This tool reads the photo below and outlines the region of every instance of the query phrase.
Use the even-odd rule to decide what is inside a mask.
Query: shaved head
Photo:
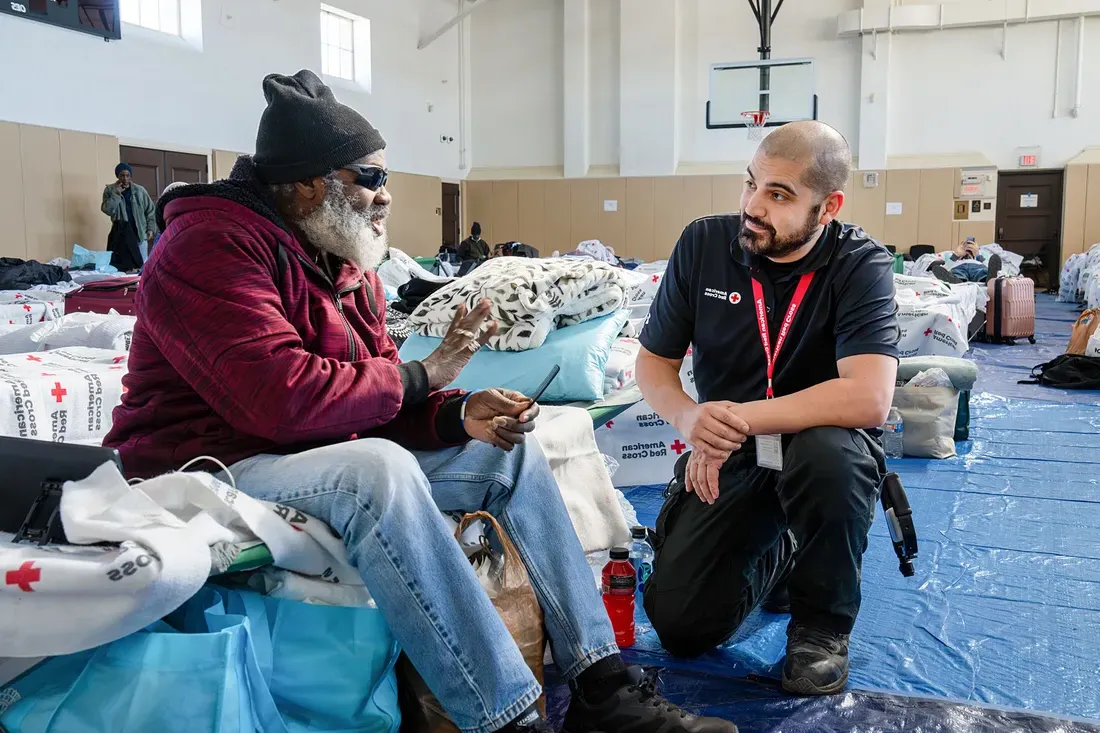
[[[822,198],[835,191],[842,191],[849,179],[852,164],[851,151],[848,143],[840,133],[829,125],[816,121],[798,121],[781,126],[764,138],[757,153],[803,164],[802,182]]]

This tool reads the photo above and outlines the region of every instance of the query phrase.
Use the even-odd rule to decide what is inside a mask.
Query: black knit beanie
[[[385,148],[385,141],[379,132],[357,111],[338,102],[329,87],[311,71],[303,70],[292,76],[272,74],[263,79],[263,88],[267,104],[260,121],[253,159],[259,179],[268,184],[291,183],[326,174]]]

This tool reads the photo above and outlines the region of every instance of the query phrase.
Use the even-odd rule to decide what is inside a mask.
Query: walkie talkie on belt
[[[915,572],[912,560],[916,558],[918,553],[918,542],[911,509],[908,499],[899,477],[896,473],[890,473],[884,478],[881,491],[881,501],[895,552],[899,560],[899,569],[903,576],[912,577]]]

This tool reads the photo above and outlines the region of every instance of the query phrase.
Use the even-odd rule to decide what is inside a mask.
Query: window
[[[370,90],[370,21],[366,19],[326,5],[322,5],[320,15],[321,45],[321,69],[323,74],[329,77],[348,81]]]
[[[172,35],[177,36],[181,35],[180,9],[180,0],[120,0],[120,12],[123,22]]]

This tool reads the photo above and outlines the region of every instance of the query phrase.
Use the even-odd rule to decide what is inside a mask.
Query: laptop
[[[42,544],[67,542],[60,520],[59,509],[62,487],[65,482],[85,479],[96,469],[107,462],[113,462],[122,471],[121,458],[116,450],[102,447],[51,442],[0,436],[0,531],[15,534],[13,541]]]

